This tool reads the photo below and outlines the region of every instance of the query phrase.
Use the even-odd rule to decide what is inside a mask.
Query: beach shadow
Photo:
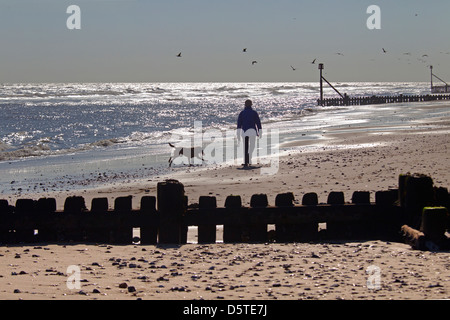
[[[262,167],[260,166],[255,166],[249,165],[251,166],[243,167],[245,166],[239,167],[238,166],[237,170],[250,170],[259,169]]]

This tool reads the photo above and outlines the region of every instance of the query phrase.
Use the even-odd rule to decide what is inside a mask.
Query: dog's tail
[[[174,148],[176,147],[170,143],[169,144],[170,146]]]

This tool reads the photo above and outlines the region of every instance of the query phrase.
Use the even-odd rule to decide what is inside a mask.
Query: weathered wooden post
[[[73,196],[66,198],[64,205],[64,217],[60,220],[61,224],[58,231],[58,240],[67,241],[73,241],[80,242],[85,240],[85,231],[82,227],[81,223],[81,214],[86,211],[85,199],[80,196]]]
[[[16,242],[25,242],[29,243],[34,241],[34,231],[35,227],[34,225],[33,216],[36,212],[36,201],[29,199],[19,199],[16,201],[15,212],[16,220],[15,237]]]
[[[443,207],[425,207],[423,210],[420,231],[422,231],[426,236],[428,238],[436,244],[439,245],[445,238],[446,240],[445,234],[447,225],[447,217],[448,213],[447,208]]]
[[[258,216],[263,215],[259,210],[268,206],[268,200],[266,194],[255,194],[251,196],[250,206],[252,209],[249,217],[250,223],[248,233],[250,242],[264,242],[268,240],[267,225],[266,223],[262,223],[258,221]]]
[[[275,199],[275,206],[278,207],[281,212],[281,222],[276,224],[275,223],[276,239],[279,242],[290,242],[295,241],[298,239],[301,232],[299,224],[293,224],[288,218],[282,211],[284,207],[287,209],[294,206],[294,194],[291,192],[288,193],[278,194]]]
[[[338,221],[326,221],[327,228],[326,233],[328,239],[343,239],[347,236],[348,230],[346,222]],[[344,193],[342,192],[333,191],[328,194],[327,203],[329,205],[337,206],[344,205],[345,203]]]
[[[282,219],[284,219],[283,223],[277,224],[275,225],[276,229],[276,237],[277,241],[283,242],[302,241],[312,241],[317,239],[319,234],[318,231],[319,226],[317,222],[293,223],[286,217],[281,215]],[[275,206],[282,208],[288,208],[294,206],[294,196],[291,192],[279,194],[275,199]],[[311,205],[317,205],[317,193],[309,193],[303,196],[303,202],[309,203]]]
[[[53,219],[54,221],[55,214],[57,207],[56,203],[56,199],[52,198],[40,198],[36,204],[36,223],[38,232],[37,237],[38,242],[57,242],[57,232],[54,226]]]
[[[198,243],[202,244],[203,243],[216,243],[216,225],[211,223],[208,219],[203,220],[205,224],[198,224]],[[212,196],[201,196],[199,199],[199,214],[208,216],[212,213],[217,206],[216,197]]]
[[[108,198],[103,197],[101,198],[96,198],[92,199],[91,204],[91,209],[89,215],[89,224],[87,227],[87,238],[89,242],[102,243],[106,243],[110,241],[110,230],[109,226],[111,222],[111,218],[108,212],[109,206],[108,202]]]
[[[132,196],[125,196],[116,198],[114,204],[114,213],[111,218],[112,218],[115,224],[112,229],[112,242],[118,244],[132,244],[132,237],[133,232],[132,227],[130,224],[132,207]]]
[[[428,176],[421,174],[411,174],[413,175],[401,176],[404,181],[400,183],[400,187],[399,191],[401,196],[402,206],[404,210],[404,223],[416,229],[419,229],[421,224],[423,207],[433,206],[434,197],[433,180]]]
[[[140,236],[141,244],[146,245],[153,244],[157,244],[158,228],[157,221],[158,221],[157,217],[158,213],[156,209],[156,196],[144,196],[141,198],[140,211],[141,218],[142,223],[140,229]]]
[[[370,204],[370,192],[366,191],[355,191],[352,196],[352,203],[355,204]]]
[[[362,218],[362,220],[353,222],[352,221],[348,222],[347,227],[348,233],[348,237],[352,239],[373,239],[373,237],[377,235],[378,231],[382,226],[377,222],[375,222],[367,216]],[[370,198],[370,192],[366,191],[355,191],[352,195],[352,204],[362,207],[371,205]]]
[[[2,244],[9,243],[10,231],[9,233],[12,214],[13,210],[12,209],[13,207],[9,205],[8,201],[3,199],[1,200],[0,201],[0,243]]]
[[[185,214],[186,207],[183,184],[176,180],[167,180],[157,184],[157,203],[159,214],[159,244],[182,244],[187,237],[187,228],[182,221]]]
[[[304,194],[304,196],[302,198],[302,205],[318,205],[318,197],[317,193],[313,192],[311,192]]]
[[[223,229],[223,239],[224,243],[237,243],[242,241],[242,224],[243,216],[236,216],[236,220],[230,223],[225,223]],[[231,195],[226,198],[225,205],[226,211],[228,215],[233,214],[241,211],[242,205],[241,197],[237,195]]]
[[[322,71],[324,68],[324,64],[322,63],[321,62],[318,66],[318,67],[320,71],[320,105],[322,106],[324,105],[323,98],[323,80]]]

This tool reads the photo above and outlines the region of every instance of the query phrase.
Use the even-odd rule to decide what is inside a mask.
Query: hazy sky
[[[332,82],[343,81],[430,81],[428,65],[432,64],[437,75],[450,82],[450,0],[270,0],[5,0],[0,0],[0,82],[199,82],[221,81],[231,82],[318,81],[317,64],[310,64],[314,59],[325,64],[325,77]],[[66,22],[70,15],[66,11],[69,5],[78,5],[81,10],[81,30],[68,30]],[[367,21],[371,15],[366,12],[369,5],[378,5],[381,10],[381,29],[368,30]],[[175,56],[182,51],[182,58]],[[259,62],[252,66],[253,59]]]

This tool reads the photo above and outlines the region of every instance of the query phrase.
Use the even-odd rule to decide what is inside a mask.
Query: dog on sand
[[[202,147],[177,147],[170,143],[168,144],[174,149],[170,158],[169,159],[169,166],[170,168],[172,164],[174,160],[174,159],[180,156],[184,156],[188,158],[188,162],[190,167],[191,165],[191,159],[197,158],[203,161],[205,160],[203,159],[204,153]]]

